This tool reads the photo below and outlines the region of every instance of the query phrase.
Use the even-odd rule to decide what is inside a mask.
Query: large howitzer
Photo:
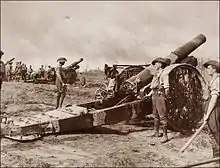
[[[136,99],[137,92],[139,92],[142,87],[148,86],[151,81],[153,77],[153,71],[154,69],[152,64],[146,68],[139,73],[128,78],[123,81],[123,79],[118,85],[117,94],[115,94],[114,93],[115,97],[111,97],[107,99],[101,100],[100,103],[96,103],[98,107],[109,107],[115,105],[127,96],[127,97],[131,97],[124,100],[129,101]],[[183,45],[179,47],[175,50],[165,57],[171,60],[171,64],[178,63],[186,63],[197,66],[197,60],[194,56],[190,56],[188,55],[192,52],[206,41],[206,37],[204,35],[200,34],[194,38],[190,41]],[[146,87],[148,88],[144,88],[144,92],[148,92],[150,88]],[[137,85],[137,83],[138,79],[139,81]]]
[[[163,74],[167,77],[169,81],[170,87],[169,95],[167,95],[167,105],[169,121],[170,125],[176,130],[183,130],[188,128],[192,128],[201,118],[204,112],[203,107],[202,90],[205,84],[204,80],[200,74],[193,66],[197,66],[197,59],[193,56],[187,56],[206,41],[206,37],[204,35],[200,34],[184,45],[178,48],[165,57],[171,59],[171,65],[164,69]],[[130,102],[138,99],[138,96],[144,98],[146,94],[150,92],[150,83],[153,77],[153,65],[151,65],[136,75],[132,76],[121,84],[117,93],[112,96],[105,96],[103,100],[97,101],[96,106],[98,108],[103,108],[110,107],[121,104],[121,103]],[[143,113],[140,113],[140,117],[144,117]],[[149,103],[152,100],[148,98]]]
[[[108,124],[115,124],[124,121],[128,121],[135,118],[141,114],[145,115],[152,113],[152,106],[150,98],[139,99],[136,97],[138,92],[134,91],[134,88],[137,88],[135,82],[138,77],[142,77],[142,80],[145,84],[150,83],[151,74],[149,69],[148,71],[143,70],[135,76],[135,80],[132,76],[126,80],[130,85],[134,94],[133,101],[129,100],[122,103],[114,106],[115,102],[117,104],[127,97],[122,94],[123,96],[112,104],[113,106],[105,108],[99,108],[97,111],[97,101],[94,101],[82,104],[73,105],[60,109],[54,110],[28,117],[15,119],[11,121],[10,118],[3,118],[4,123],[1,128],[2,128],[1,132],[5,137],[16,140],[23,141],[36,139],[44,135],[77,131]],[[182,132],[186,130],[194,128],[198,122],[202,117],[204,112],[202,95],[205,82],[203,78],[197,69],[187,63],[176,63],[164,68],[163,75],[169,79],[170,89],[170,93],[167,97],[168,121],[170,126],[174,129]],[[193,51],[203,43],[205,42],[205,36],[199,35],[187,44],[177,50],[176,54],[171,54],[172,63],[177,62],[178,58],[184,59]],[[143,71],[148,73],[144,76]],[[122,88],[127,84],[123,83]],[[181,48],[185,52],[181,52]],[[145,85],[142,84],[142,89]]]
[[[63,71],[63,76],[66,81],[68,84],[72,84],[76,82],[77,78],[77,75],[76,70],[80,68],[80,67],[81,66],[77,65],[83,61],[83,58],[78,59],[80,60],[74,62],[69,66],[66,67],[64,73]]]

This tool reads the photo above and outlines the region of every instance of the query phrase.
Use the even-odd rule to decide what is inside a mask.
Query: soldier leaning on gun
[[[163,134],[159,134],[159,128],[160,122],[162,123],[163,133],[164,138],[161,142],[161,143],[165,143],[168,141],[167,130],[167,117],[166,100],[166,96],[168,93],[169,88],[169,84],[168,79],[165,79],[162,75],[163,70],[166,66],[170,65],[170,59],[158,58],[154,60],[153,59],[152,66],[153,64],[156,70],[157,71],[153,77],[151,84],[152,94],[153,113],[154,119],[154,135],[153,133],[152,137],[161,137],[162,135]]]
[[[210,60],[203,64],[203,65],[207,70],[208,74],[211,76],[211,80],[209,83],[208,87],[209,95],[207,107],[207,112],[205,116],[204,120],[208,122],[208,126],[210,131],[210,142],[212,146],[213,153],[213,157],[219,157],[220,155],[219,145],[220,143],[219,138],[220,140],[220,66],[218,61],[216,61]]]

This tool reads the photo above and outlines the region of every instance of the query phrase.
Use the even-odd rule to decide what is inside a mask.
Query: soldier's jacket
[[[169,88],[169,83],[168,78],[165,78],[167,77],[162,75],[163,71],[163,69],[161,70],[159,70],[153,77],[151,84],[151,89],[159,89],[163,87],[164,88]]]
[[[7,72],[5,72],[9,75],[12,74],[13,67],[11,66],[13,65],[8,65],[10,66],[7,66],[6,70],[7,68]]]
[[[209,86],[208,86],[210,93],[210,95],[215,95],[219,96],[220,94],[220,75],[218,75],[218,76],[214,78],[209,82]]]
[[[16,64],[15,72],[16,74],[20,74],[21,72],[21,65],[19,63],[17,66]]]
[[[55,70],[56,72],[56,77],[58,73],[59,73],[64,83],[66,83],[65,74],[64,75],[65,68],[60,66],[57,66]],[[58,78],[57,76],[56,79],[56,84],[58,83],[62,83],[61,82]]]
[[[23,71],[27,71],[27,67],[23,64],[21,67],[22,72]]]
[[[29,67],[28,72],[30,75],[33,71],[33,69],[31,68],[30,69]]]

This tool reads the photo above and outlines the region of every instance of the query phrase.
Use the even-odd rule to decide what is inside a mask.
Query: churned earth
[[[122,122],[114,125],[109,125],[84,131],[80,133],[60,135],[51,135],[33,142],[22,143],[3,138],[1,140],[1,167],[82,167],[86,166],[91,167],[150,167],[177,167],[196,162],[212,158],[212,153],[207,134],[203,131],[183,154],[178,151],[190,137],[180,135],[178,132],[169,132],[168,136],[172,139],[167,144],[160,144],[160,138],[153,138],[149,137],[153,132],[152,127],[142,126],[127,125]],[[56,89],[54,85],[32,84],[28,83],[4,82],[1,101],[2,111],[12,117],[20,116],[27,117],[45,111],[54,109],[56,101]],[[97,85],[91,83],[87,87],[73,86],[68,86],[68,94],[65,99],[64,105],[81,103],[93,100]],[[214,164],[206,164],[205,167],[209,167]]]

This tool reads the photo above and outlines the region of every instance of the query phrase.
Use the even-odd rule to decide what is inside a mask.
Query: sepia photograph
[[[219,24],[219,1],[7,1],[0,1],[1,18],[0,83],[1,158],[0,163],[1,167],[41,167],[45,168],[56,167],[186,167],[220,167],[220,85]]]

